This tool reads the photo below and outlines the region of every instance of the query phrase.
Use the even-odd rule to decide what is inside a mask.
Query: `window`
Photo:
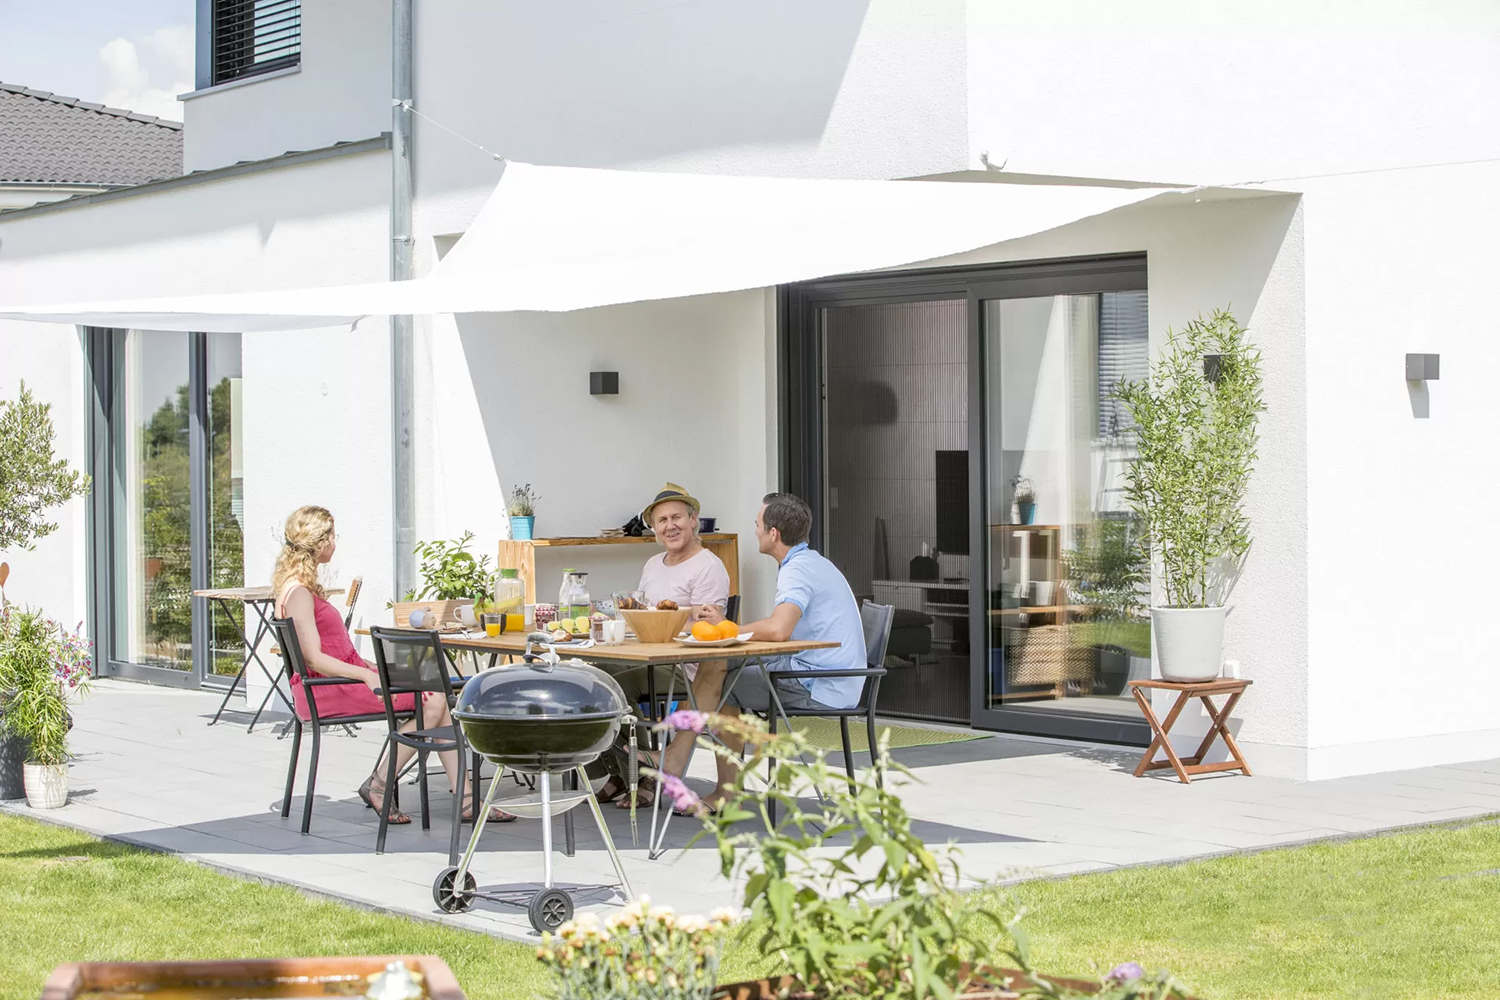
[[[212,0],[213,85],[254,76],[297,65],[300,61],[300,0]]]

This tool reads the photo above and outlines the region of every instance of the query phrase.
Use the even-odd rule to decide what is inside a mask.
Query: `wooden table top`
[[[838,648],[840,643],[828,641],[810,641],[762,642],[753,640],[733,646],[706,649],[673,642],[649,644],[629,639],[618,645],[596,645],[585,648],[563,646],[557,649],[559,655],[603,662],[666,665],[707,660],[781,656],[820,649]],[[526,646],[525,633],[504,634],[495,637],[451,633],[440,636],[444,647],[481,653],[515,654],[524,653]],[[369,630],[361,628],[355,634],[368,635]]]
[[[212,599],[235,600],[248,603],[270,602],[274,597],[271,587],[267,586],[234,588],[217,588],[192,591],[192,596]],[[344,588],[330,588],[325,590],[325,594],[331,596],[345,593]]]
[[[1176,682],[1158,679],[1148,680],[1132,680],[1128,682],[1131,688],[1161,689],[1188,692],[1192,694],[1206,694],[1223,693],[1243,690],[1253,683],[1251,679],[1219,677],[1209,681],[1197,682]]]

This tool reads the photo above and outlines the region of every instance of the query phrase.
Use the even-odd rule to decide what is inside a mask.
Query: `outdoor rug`
[[[957,743],[987,738],[989,734],[971,731],[952,731],[913,726],[900,726],[877,722],[877,739],[889,729],[889,748],[896,749]],[[828,750],[842,750],[839,722],[835,719],[797,718],[792,720],[794,728],[803,734],[812,745]],[[851,746],[857,752],[868,751],[864,720],[850,720]]]

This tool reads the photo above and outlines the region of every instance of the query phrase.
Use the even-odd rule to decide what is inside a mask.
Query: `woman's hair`
[[[283,588],[289,582],[301,583],[318,598],[325,598],[326,594],[319,580],[317,556],[334,534],[334,521],[330,512],[322,507],[309,505],[298,508],[287,519],[284,530],[283,546],[277,558],[272,578],[272,593],[279,600]]]

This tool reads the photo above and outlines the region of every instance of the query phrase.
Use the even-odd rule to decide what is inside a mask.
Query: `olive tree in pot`
[[[72,721],[68,708],[68,694],[87,692],[92,661],[88,639],[69,632],[37,611],[22,611],[10,606],[0,608],[0,691],[5,695],[4,732],[26,746],[23,784],[27,800],[33,808],[58,808],[66,803],[68,791],[66,763],[70,755],[67,743]]]
[[[1228,311],[1217,310],[1207,319],[1200,317],[1170,336],[1165,352],[1152,367],[1149,380],[1121,382],[1114,394],[1128,409],[1137,426],[1137,455],[1126,472],[1126,502],[1146,523],[1164,600],[1151,608],[1154,645],[1163,679],[1186,682],[1210,680],[1220,675],[1227,599],[1242,569],[1251,541],[1244,503],[1257,453],[1259,416],[1264,410],[1260,352],[1247,342],[1246,331]]]

